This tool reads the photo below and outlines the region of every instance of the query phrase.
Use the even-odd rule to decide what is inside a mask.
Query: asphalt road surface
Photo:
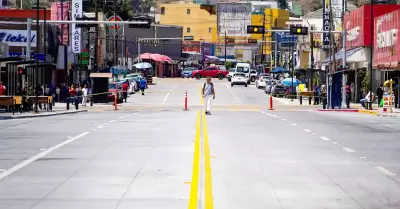
[[[145,95],[134,94],[116,111],[111,111],[111,106],[95,106],[87,113],[32,119],[0,120],[0,209],[11,209],[175,209],[324,209],[373,209],[400,208],[400,118],[386,118],[358,113],[318,112],[315,106],[299,106],[283,100],[274,100],[274,110],[270,112],[268,104],[269,97],[252,85],[247,87],[239,86],[231,88],[227,80],[215,81],[216,98],[213,102],[212,115],[203,115],[200,89],[204,80],[182,79],[159,79],[157,85],[150,86]],[[186,90],[188,94],[188,111],[183,111]]]

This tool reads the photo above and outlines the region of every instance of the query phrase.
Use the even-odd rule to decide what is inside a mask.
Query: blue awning
[[[363,48],[364,47],[359,47],[357,48],[351,49],[347,51],[346,52],[346,57],[349,57],[357,52]],[[343,52],[344,50],[343,49],[341,50],[335,54],[335,57],[336,61],[342,60],[343,58],[344,53]],[[322,64],[329,64],[331,60],[333,63],[333,56],[332,56],[328,58],[323,61]]]

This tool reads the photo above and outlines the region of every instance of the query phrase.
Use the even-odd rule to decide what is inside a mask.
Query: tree
[[[100,4],[98,6],[98,10],[99,12],[103,12],[106,16],[107,17],[113,16],[114,14],[114,8],[115,10],[115,14],[120,17],[124,20],[129,20],[132,16],[133,18],[134,14],[132,10],[132,0],[126,0],[123,2],[120,0],[116,0],[116,4],[114,7],[114,1],[107,1],[107,4],[102,4],[100,0],[96,1]],[[90,5],[86,6],[84,4],[84,11],[87,12],[95,12],[95,6],[96,0],[93,0]]]
[[[36,6],[36,0],[15,0],[17,1],[8,1],[11,3],[11,7],[14,8],[19,9],[31,9]],[[48,3],[46,1],[40,0],[39,3],[39,7],[48,7]],[[21,1],[22,1],[22,5],[21,5]],[[22,6],[22,8],[20,7]]]
[[[156,6],[155,1],[156,0],[140,0],[140,9],[141,11],[139,12],[146,13],[150,12],[150,10],[151,8]]]
[[[276,0],[277,4],[279,9],[283,9],[284,10],[289,9],[289,5],[287,0]]]

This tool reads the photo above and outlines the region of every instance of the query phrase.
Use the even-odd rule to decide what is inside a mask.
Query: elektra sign
[[[26,30],[6,30],[0,29],[0,43],[5,43],[9,45],[10,46],[22,46],[26,47],[28,40],[28,34]],[[31,43],[31,47],[36,47],[36,31],[31,31],[31,38],[30,36]]]

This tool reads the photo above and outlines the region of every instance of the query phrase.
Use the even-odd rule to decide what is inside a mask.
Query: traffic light
[[[308,35],[308,27],[298,26],[292,26],[294,25],[290,26],[290,34],[293,35]]]
[[[25,68],[21,67],[18,67],[17,70],[18,75],[25,75],[26,73]]]
[[[263,34],[265,30],[264,31],[264,26],[260,26],[248,25],[247,28],[247,33],[252,34]]]
[[[248,43],[251,44],[257,43],[257,39],[248,39]]]

